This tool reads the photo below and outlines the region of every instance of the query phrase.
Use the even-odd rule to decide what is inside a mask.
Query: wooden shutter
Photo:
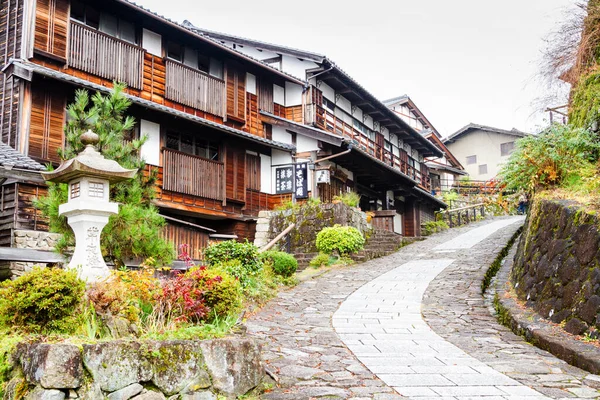
[[[66,100],[64,95],[36,89],[32,90],[32,100],[30,126],[29,132],[28,151],[28,156],[44,161],[50,161],[54,163],[59,163],[58,149],[62,149],[64,142],[64,133],[63,129],[64,123]]]
[[[250,155],[252,154],[246,154],[246,188],[253,190],[260,191],[261,187],[261,160],[260,156]]]
[[[245,73],[242,72],[240,67],[236,66],[235,64],[229,63],[227,66],[227,74],[226,78],[227,84],[227,117],[240,121],[245,123],[246,98],[245,77]]]
[[[380,133],[376,132],[375,135],[376,153],[376,157],[382,160],[383,160],[383,151],[385,143],[385,139],[383,135]]]
[[[35,49],[44,54],[54,56],[62,60],[66,61],[67,55],[67,43],[69,16],[69,0],[37,0],[36,13],[35,34],[34,45]]]
[[[245,151],[229,147],[228,147],[226,151],[226,198],[239,201],[245,201],[245,169],[246,165],[245,160]]]
[[[273,84],[269,81],[265,79],[260,79],[258,87],[259,91],[258,95],[259,105],[259,109],[272,113],[274,113],[273,88]]]

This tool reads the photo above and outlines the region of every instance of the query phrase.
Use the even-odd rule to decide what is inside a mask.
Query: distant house
[[[384,104],[398,115],[412,127],[421,133],[421,135],[431,142],[442,151],[443,155],[440,157],[426,157],[425,162],[430,172],[431,188],[434,193],[441,190],[448,190],[459,177],[467,174],[463,166],[459,161],[444,144],[440,134],[407,94],[384,101]]]
[[[467,125],[443,140],[443,142],[446,146],[465,167],[466,171],[473,180],[487,181],[496,177],[502,166],[514,150],[516,140],[529,135],[516,129],[506,130],[471,123]]]

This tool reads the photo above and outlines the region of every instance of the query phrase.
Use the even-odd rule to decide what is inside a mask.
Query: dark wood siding
[[[261,160],[260,156],[246,154],[246,188],[249,189],[260,191],[261,187]]]
[[[28,147],[28,155],[33,158],[44,161],[50,161],[58,164],[60,161],[57,151],[63,147],[64,139],[63,127],[65,118],[66,97],[59,92],[52,90],[46,90],[35,87],[32,91],[32,104],[30,125]]]
[[[202,259],[202,251],[207,247],[209,240],[209,235],[204,231],[169,222],[163,230],[163,237],[169,241],[174,245],[177,255],[179,252],[179,245],[188,245],[188,251],[193,260],[198,260]]]
[[[2,91],[0,110],[0,127],[2,131],[2,142],[8,144],[15,149],[18,142],[19,106],[20,93],[22,88],[18,78],[14,77],[6,78],[6,75],[2,74],[0,79],[2,79],[2,85],[0,88]]]
[[[23,26],[23,7],[24,1],[9,1],[3,0],[1,9],[0,10],[0,54],[2,58],[2,67],[6,64],[10,58],[21,58],[21,46]]]
[[[67,43],[69,16],[69,0],[37,0],[36,12],[34,48],[43,55],[48,55],[66,61],[67,55]]]
[[[230,62],[227,66],[226,86],[227,88],[227,117],[241,122],[245,122],[246,100],[245,77],[246,74],[242,70],[237,64]]]
[[[16,206],[16,190],[17,184],[13,183],[14,184],[6,184],[0,187],[0,246],[10,247],[12,242],[12,230],[14,227],[14,222]]]
[[[236,148],[228,147],[226,150],[226,195],[227,199],[238,201],[245,201],[245,151]]]
[[[273,83],[266,79],[259,79],[258,91],[259,109],[265,111],[272,113],[274,112],[273,89]]]

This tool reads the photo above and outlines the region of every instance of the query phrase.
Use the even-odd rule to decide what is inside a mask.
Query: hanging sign
[[[322,184],[329,184],[330,182],[330,170],[328,169],[324,169],[322,170],[318,170],[316,171],[317,179],[317,183]]]
[[[308,198],[308,179],[307,181],[308,173],[308,167],[307,163],[300,163],[295,165],[295,183],[294,187],[296,199],[304,199]]]
[[[294,176],[294,170],[292,166],[287,167],[282,167],[276,168],[276,194],[280,194],[291,193],[293,192]]]

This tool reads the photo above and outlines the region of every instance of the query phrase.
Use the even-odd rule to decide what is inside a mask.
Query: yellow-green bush
[[[14,280],[3,282],[0,286],[0,324],[9,327],[18,327],[25,331],[42,333],[59,332],[72,332],[76,327],[74,323],[78,309],[82,303],[85,287],[85,283],[77,277],[77,272],[72,270],[67,271],[60,269],[35,267],[32,271]]]
[[[364,247],[365,239],[358,229],[348,226],[341,226],[336,224],[332,227],[327,227],[323,229],[317,234],[316,241],[316,247],[319,252],[330,254],[337,252],[340,256],[344,256],[360,250]]]
[[[268,262],[270,263],[275,274],[285,277],[290,277],[297,271],[298,263],[294,256],[285,252],[277,251],[268,251],[261,254],[261,258],[264,262]]]

